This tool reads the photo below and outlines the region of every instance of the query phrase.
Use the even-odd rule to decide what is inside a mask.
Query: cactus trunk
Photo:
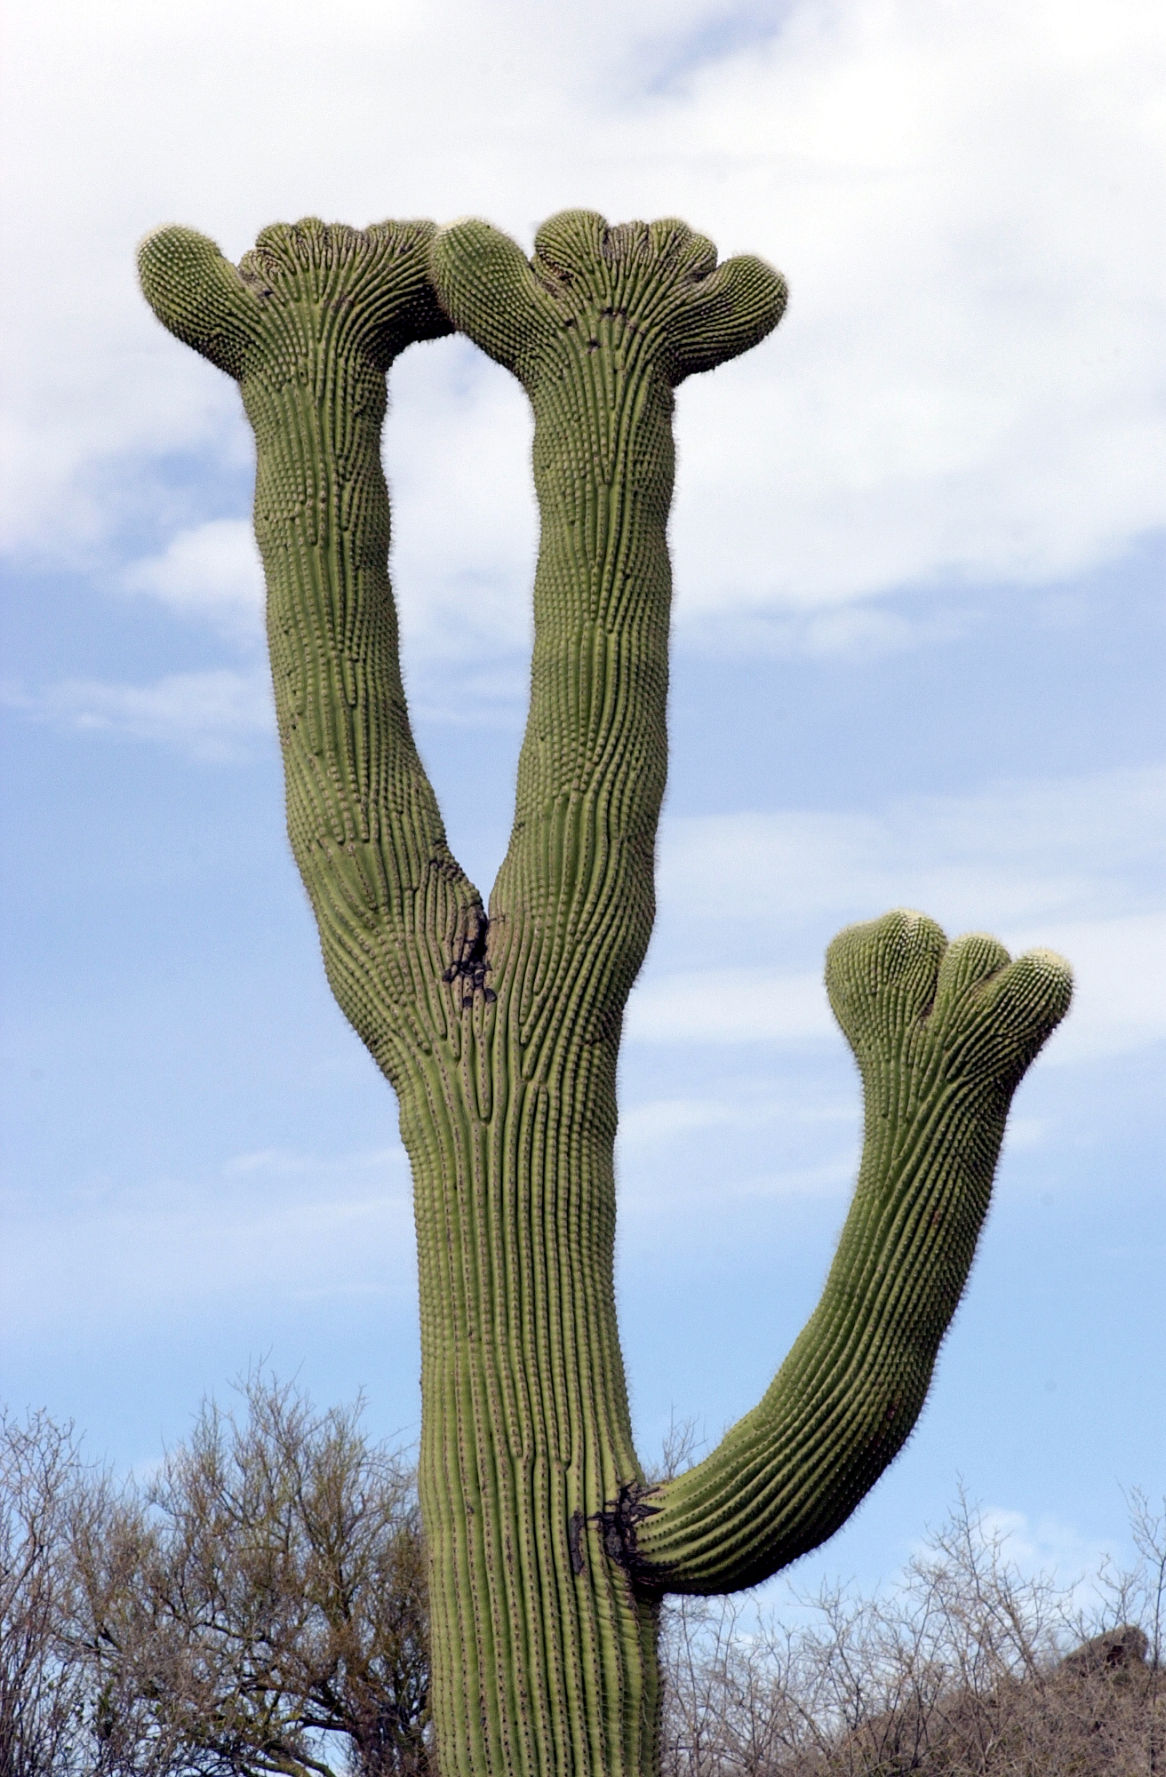
[[[417,1157],[433,1123],[428,1101],[402,1123],[417,1177],[423,1337],[422,1495],[432,1544],[435,1702],[449,1774],[581,1772],[637,1777],[656,1768],[656,1594],[635,1585],[606,1549],[605,1509],[642,1479],[633,1448],[614,1307],[616,1061],[622,1009],[649,940],[653,915],[653,846],[664,782],[670,575],[665,530],[672,485],[671,391],[642,351],[614,374],[609,316],[599,351],[577,330],[568,336],[569,370],[536,405],[535,478],[541,518],[530,714],[520,761],[514,828],[478,954],[459,974],[468,1040],[456,1075],[441,1083],[442,1102],[459,1107],[450,1151],[428,1181]]]
[[[614,1208],[609,1143],[589,1132],[580,1104],[588,1085],[551,1063],[526,1080],[523,1054],[502,1034],[493,1043],[467,1044],[461,1066],[434,1066],[432,1094],[402,1096],[402,1129],[414,1158],[421,1289],[423,1422],[420,1482],[431,1564],[432,1669],[443,1776],[564,1771],[639,1774],[652,1771],[656,1708],[655,1601],[633,1588],[624,1569],[607,1559],[597,1518],[624,1479],[635,1472],[611,1287]],[[488,1103],[470,1076],[480,1062],[491,1074]]]
[[[623,1010],[652,932],[654,843],[665,774],[673,387],[758,341],[780,317],[785,286],[756,259],[718,265],[711,245],[675,221],[608,229],[601,217],[575,211],[543,226],[532,261],[487,225],[385,224],[364,232],[312,222],[266,230],[237,270],[203,236],[170,228],[142,247],[142,283],[165,325],[238,380],[258,444],[255,518],[268,586],[268,626],[293,849],[317,918],[326,969],[338,1002],[395,1088],[414,1177],[422,1331],[421,1496],[430,1553],[434,1711],[442,1777],[652,1777],[658,1766],[657,1607],[666,1591],[712,1592],[752,1584],[832,1533],[898,1450],[917,1415],[976,1246],[1012,1090],[1068,1003],[1067,969],[1043,951],[1012,962],[992,939],[947,940],[921,915],[894,914],[836,939],[826,969],[833,1005],[864,1076],[868,1129],[859,1189],[820,1305],[762,1402],[690,1473],[648,1488],[633,1449],[613,1298],[615,1073]],[[530,708],[510,843],[487,913],[454,858],[408,724],[387,566],[390,512],[379,459],[385,372],[404,345],[449,331],[452,322],[522,379],[535,411],[534,467],[541,519]]]

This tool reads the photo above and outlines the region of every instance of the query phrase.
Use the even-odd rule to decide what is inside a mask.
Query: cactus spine
[[[832,1533],[891,1459],[910,1430],[972,1258],[1013,1087],[1069,1003],[1066,966],[1042,951],[1013,962],[990,938],[947,943],[933,922],[899,913],[842,934],[827,959],[831,1000],[864,1074],[867,1137],[858,1190],[821,1303],[764,1399],[701,1465],[650,1490],[633,1451],[613,1298],[615,1074],[623,1008],[651,934],[654,838],[665,776],[672,388],[762,339],[783,310],[782,280],[756,259],[718,264],[711,244],[674,221],[609,229],[598,215],[571,211],[543,225],[532,262],[487,224],[388,223],[364,232],[312,222],[266,230],[236,271],[203,236],[160,230],[141,249],[143,288],[164,324],[238,380],[257,441],[256,525],[269,590],[268,620],[292,845],[318,920],[325,963],[336,998],[396,1090],[415,1182],[422,1332],[422,1501],[430,1549],[434,1699],[442,1777],[650,1777],[657,1765],[656,1613],[661,1594],[748,1586]],[[535,409],[534,467],[541,517],[531,697],[511,840],[488,910],[453,858],[407,721],[387,567],[388,503],[378,456],[386,371],[398,350],[455,325],[520,377]]]

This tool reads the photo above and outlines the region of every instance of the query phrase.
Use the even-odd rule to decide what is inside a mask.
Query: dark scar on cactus
[[[579,1509],[571,1514],[568,1527],[568,1539],[572,1572],[577,1575],[585,1573],[586,1565],[582,1540],[586,1519],[585,1514]]]
[[[481,992],[487,1004],[496,1002],[496,993],[486,985],[485,977],[492,967],[485,958],[490,921],[484,911],[480,911],[472,932],[462,940],[461,953],[443,972],[442,981],[449,984],[460,979],[469,990],[462,998],[462,1009],[473,1007],[475,993]]]
[[[660,1508],[647,1502],[654,1489],[651,1484],[636,1480],[621,1484],[614,1505],[595,1514],[593,1520],[600,1529],[605,1552],[609,1559],[632,1575],[646,1589],[653,1589],[652,1575],[644,1569],[636,1555],[636,1526],[643,1520],[655,1515]]]

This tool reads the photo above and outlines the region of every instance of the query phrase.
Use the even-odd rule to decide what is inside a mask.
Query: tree
[[[139,258],[143,287],[161,321],[238,381],[257,444],[255,523],[268,586],[268,625],[292,846],[318,922],[327,975],[341,1007],[395,1089],[415,1184],[422,1332],[421,1498],[429,1550],[434,1710],[443,1777],[646,1777],[658,1767],[660,1597],[747,1587],[832,1534],[902,1446],[923,1403],[937,1349],[966,1282],[1014,1087],[1069,1003],[1068,969],[1046,951],[1012,960],[997,942],[977,935],[949,945],[933,921],[900,911],[840,935],[827,958],[830,999],[864,1076],[867,1133],[858,1190],[820,1303],[762,1402],[695,1468],[649,1488],[633,1447],[617,1333],[612,1276],[617,1059],[623,1010],[652,930],[654,841],[665,776],[673,389],[757,343],[781,318],[785,283],[756,258],[717,263],[712,244],[675,220],[610,228],[592,212],[564,212],[539,230],[533,260],[487,224],[386,223],[363,232],[314,220],[266,229],[236,270],[203,235],[172,227],[147,238]],[[390,510],[379,457],[387,370],[401,349],[458,328],[520,378],[535,410],[534,470],[541,517],[530,706],[510,844],[488,907],[453,857],[408,723],[387,565]]]
[[[105,1495],[76,1518],[72,1552],[78,1605],[70,1634],[94,1673],[100,1732],[110,1773],[253,1777],[266,1773],[326,1777],[342,1766],[356,1777],[430,1777],[427,1634],[423,1547],[412,1472],[388,1451],[369,1445],[359,1428],[359,1407],[317,1413],[296,1390],[254,1374],[244,1386],[245,1413],[235,1416],[205,1402],[189,1442],[170,1453],[144,1494]]]
[[[45,1777],[70,1769],[83,1734],[84,1679],[80,1667],[68,1661],[58,1630],[69,1609],[68,1494],[78,1466],[78,1453],[69,1429],[56,1426],[41,1412],[20,1423],[6,1412],[0,1415],[0,1777]]]
[[[412,1469],[359,1430],[360,1406],[317,1413],[298,1391],[256,1374],[243,1386],[244,1411],[236,1415],[205,1402],[188,1443],[171,1452],[150,1484],[114,1484],[109,1475],[85,1464],[71,1432],[38,1413],[24,1423],[0,1419],[0,1772],[5,1777],[328,1777],[431,1777],[427,1627],[423,1545]]]

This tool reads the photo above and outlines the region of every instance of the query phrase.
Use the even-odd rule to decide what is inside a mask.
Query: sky
[[[913,905],[945,926],[1060,949],[1076,968],[1075,1008],[1018,1092],[981,1250],[915,1437],[851,1522],[797,1577],[888,1575],[965,1489],[1033,1558],[1072,1567],[1127,1548],[1125,1489],[1166,1489],[1166,1093],[1166,734],[1161,721],[1166,518],[1166,17],[1158,3],[620,0],[567,9],[531,0],[335,0],[326,12],[294,0],[13,1],[5,109],[3,676],[4,1151],[0,1395],[75,1422],[91,1455],[143,1474],[184,1435],[202,1398],[261,1363],[329,1405],[365,1392],[368,1430],[408,1444],[419,1426],[410,1186],[391,1096],[330,1000],[288,844],[262,639],[262,582],[249,528],[252,449],[234,385],[160,329],[135,288],[135,242],[166,221],[198,227],[236,260],[272,220],[484,215],[528,245],[543,217],[575,204],[621,219],[679,214],[729,252],[760,252],[789,278],[788,316],[761,348],[679,390],[670,783],[660,838],[658,931],[627,1017],[621,1081],[619,1303],[637,1439],[650,1464],[676,1420],[705,1445],[757,1399],[816,1300],[857,1167],[860,1087],[820,983],[825,944],[846,923]],[[410,350],[393,368],[386,450],[409,702],[457,856],[483,888],[502,859],[524,710],[535,533],[525,397],[503,370],[454,337]]]

